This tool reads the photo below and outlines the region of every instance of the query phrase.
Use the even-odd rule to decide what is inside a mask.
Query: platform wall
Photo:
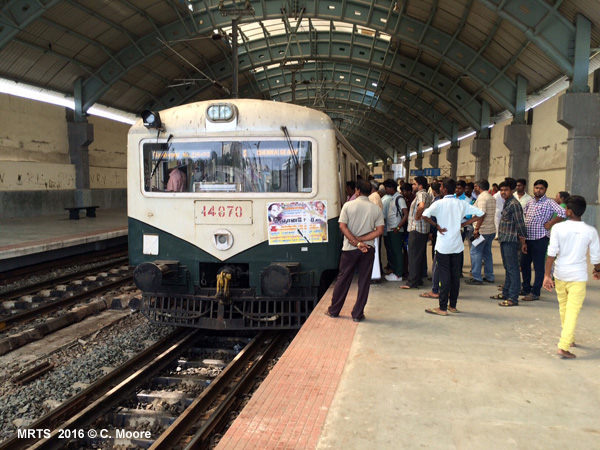
[[[70,160],[68,142],[68,130],[65,107],[58,106],[0,93],[0,115],[2,119],[0,127],[0,214],[1,218],[26,217],[67,212],[62,208],[75,204],[75,169]],[[89,147],[91,201],[102,208],[126,208],[126,141],[129,125],[90,115],[88,121],[94,125],[94,140]]]
[[[568,130],[557,122],[558,101],[561,94],[551,98],[534,108],[531,135],[530,156],[529,161],[528,192],[532,194],[533,183],[538,179],[545,179],[549,184],[548,195],[553,197],[558,191],[565,190],[567,145]],[[512,119],[495,124],[490,130],[490,137],[491,141],[489,179],[490,183],[500,183],[508,175],[509,167],[509,152],[504,143],[504,128],[512,123]],[[475,158],[470,152],[471,143],[475,136],[460,140],[460,149],[458,153],[457,178],[474,181],[475,169]],[[448,146],[442,148],[439,160],[439,167],[444,177],[450,174],[450,164],[447,160],[447,154]],[[429,153],[425,153],[423,168],[431,168],[429,161]],[[411,162],[411,169],[415,169],[414,162]]]

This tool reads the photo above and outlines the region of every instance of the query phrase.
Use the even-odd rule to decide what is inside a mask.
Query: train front
[[[181,106],[157,113],[147,111],[130,132],[128,140],[128,201],[130,262],[136,266],[133,279],[143,292],[142,311],[152,322],[208,329],[299,328],[316,305],[320,291],[331,281],[337,267],[340,245],[337,224],[339,209],[334,156],[334,132],[321,113],[295,106],[255,100],[238,100],[222,102],[202,102]]]

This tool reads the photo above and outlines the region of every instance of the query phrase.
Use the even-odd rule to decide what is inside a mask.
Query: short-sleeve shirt
[[[424,234],[428,234],[430,229],[429,223],[427,223],[424,219],[416,220],[415,217],[418,206],[422,201],[425,205],[425,209],[429,208],[432,202],[431,197],[426,190],[422,189],[423,190],[418,191],[415,198],[410,207],[408,223],[408,232],[415,231]]]
[[[581,221],[570,221],[559,223],[553,226],[548,249],[548,256],[557,257],[554,268],[554,275],[556,279],[568,282],[588,280],[587,253],[589,248],[591,264],[600,264],[600,244],[597,230],[591,226]]]
[[[538,200],[534,199],[529,201],[524,208],[525,224],[526,224],[528,240],[537,240],[545,237],[549,237],[550,233],[544,226],[545,223],[553,219],[554,214],[562,218],[566,218],[565,210],[558,205],[555,201],[550,199],[544,195]]]
[[[390,231],[397,227],[403,218],[402,213],[402,209],[406,209],[407,207],[404,197],[399,193],[397,191],[387,204],[387,208],[385,212],[384,217],[386,224],[385,231]],[[400,231],[404,231],[404,227],[402,227]],[[399,209],[395,206],[398,205]]]
[[[489,192],[485,191],[480,194],[475,202],[474,206],[480,209],[485,213],[485,217],[482,224],[479,229],[479,233],[482,235],[496,234],[496,228],[494,219],[496,210],[496,200]]]
[[[483,216],[484,212],[469,203],[459,199],[452,195],[447,195],[442,199],[435,202],[423,212],[423,216],[431,218],[435,216],[440,227],[448,230],[442,234],[438,232],[435,249],[436,251],[442,254],[456,254],[464,251],[464,244],[460,233],[462,219],[466,215],[474,215],[478,217]]]
[[[361,195],[354,200],[344,204],[341,211],[339,219],[339,223],[345,223],[352,234],[357,237],[367,234],[375,230],[379,226],[384,226],[384,219],[382,211],[378,206],[369,201],[367,197]],[[348,239],[344,236],[342,251],[349,251],[358,249],[349,243]],[[364,243],[373,246],[374,240],[364,241]]]

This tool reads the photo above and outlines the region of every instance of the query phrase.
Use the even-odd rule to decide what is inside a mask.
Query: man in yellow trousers
[[[581,218],[586,209],[586,200],[580,196],[570,196],[566,204],[566,215],[569,220],[552,226],[543,284],[544,288],[550,291],[556,287],[562,328],[562,332],[557,352],[562,358],[573,358],[577,356],[569,351],[574,345],[574,334],[578,318],[586,293],[586,286],[588,278],[587,265],[587,254],[589,249],[591,263],[594,265],[593,276],[594,280],[600,280],[600,243],[598,233],[595,228],[583,222]],[[553,282],[551,274],[552,267],[555,262]]]

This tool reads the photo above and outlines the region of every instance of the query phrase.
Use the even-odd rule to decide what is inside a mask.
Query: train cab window
[[[284,140],[264,141],[226,141],[208,142],[204,141],[159,143],[143,143],[144,191],[149,192],[253,192],[312,192],[312,142],[305,140],[288,141]]]

